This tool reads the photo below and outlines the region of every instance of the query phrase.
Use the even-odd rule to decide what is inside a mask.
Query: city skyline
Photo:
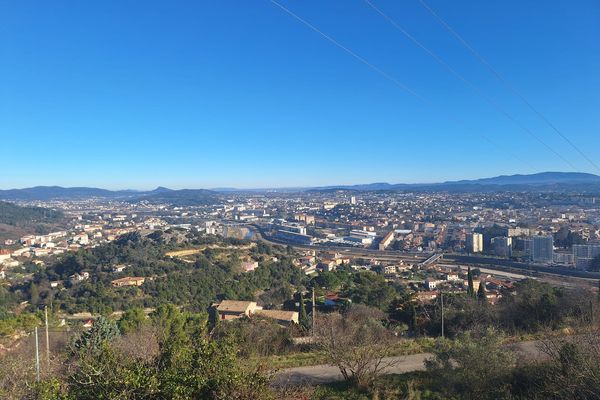
[[[142,9],[132,2],[97,4],[67,4],[3,3],[0,23],[3,27],[2,57],[10,62],[0,63],[0,115],[3,147],[11,150],[0,159],[0,168],[8,172],[0,181],[1,188],[47,185],[148,189],[158,186],[199,188],[230,187],[243,188],[317,186],[381,182],[425,183],[518,173],[561,170],[599,173],[597,169],[527,107],[416,1],[399,4],[390,1],[310,3],[287,1],[247,3],[188,4],[178,8],[151,2]],[[426,2],[594,163],[600,158],[599,116],[595,112],[600,104],[600,81],[595,73],[600,66],[599,27],[600,6],[589,0],[574,5],[508,2],[496,4]],[[473,85],[465,84],[369,5],[375,6]],[[398,87],[394,80],[414,91],[418,97]]]

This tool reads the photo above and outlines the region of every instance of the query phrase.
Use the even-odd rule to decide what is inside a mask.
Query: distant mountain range
[[[596,183],[600,182],[600,176],[588,173],[570,172],[543,172],[539,173],[526,175],[503,175],[491,178],[486,178],[474,180],[468,180],[449,182],[444,182],[447,184],[462,184],[466,183],[475,184],[512,185],[518,184],[533,185],[559,184],[564,183],[568,184],[589,183]]]
[[[205,189],[189,189],[173,190],[162,186],[150,191],[123,190],[113,191],[105,189],[82,187],[67,188],[56,186],[43,186],[21,189],[0,190],[0,199],[9,200],[41,200],[91,198],[92,197],[121,199],[134,202],[141,201],[146,201],[150,203],[169,203],[177,205],[188,205],[207,204],[218,202],[224,192],[267,191],[279,191],[283,192],[352,190],[357,191],[449,191],[456,192],[501,191],[579,191],[583,193],[600,193],[600,176],[586,173],[568,172],[544,172],[527,175],[508,175],[472,180],[449,181],[440,183],[414,184],[401,184],[379,183],[315,187],[245,190],[230,188],[225,188],[209,190]]]
[[[67,188],[56,186],[39,186],[30,188],[20,189],[0,190],[0,199],[9,200],[17,200],[28,201],[39,200],[43,201],[57,199],[113,198],[136,202],[141,201],[146,201],[150,203],[169,203],[179,205],[207,204],[218,200],[218,193],[213,191],[202,189],[190,189],[174,190],[162,187],[159,187],[151,191],[122,190],[114,191],[104,189],[85,187],[77,187]]]
[[[521,175],[504,175],[495,177],[472,180],[448,181],[440,183],[404,184],[377,183],[341,186],[334,186],[313,188],[317,190],[329,190],[342,189],[364,191],[399,190],[446,191],[468,191],[529,190],[553,190],[572,189],[577,186],[587,190],[600,190],[600,176],[588,173],[568,172],[544,172],[535,174]]]

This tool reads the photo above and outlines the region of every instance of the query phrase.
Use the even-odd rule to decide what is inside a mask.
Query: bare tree
[[[31,335],[21,339],[9,350],[5,353],[0,355],[0,399],[27,399],[32,397],[34,393],[33,389],[36,385],[35,362],[35,350],[34,339]],[[44,359],[41,363],[41,379],[46,380],[51,379],[64,374],[64,359],[53,349],[61,349],[65,346],[65,342],[68,334],[64,332],[51,332],[50,338],[51,350],[50,363],[46,363]]]
[[[547,394],[547,398],[574,399],[600,399],[600,332],[589,333],[570,337],[553,338],[542,342],[539,346],[541,351],[549,357],[549,366],[546,370],[545,386],[542,390]]]
[[[343,314],[335,313],[321,315],[317,323],[316,336],[318,344],[326,353],[331,364],[337,366],[344,378],[360,387],[366,387],[372,384],[377,376],[396,362],[392,358],[387,358],[396,339],[392,333],[383,326],[384,315],[380,310],[360,305],[354,305]]]
[[[115,340],[113,344],[114,348],[125,356],[131,359],[149,363],[157,357],[158,357],[160,350],[159,346],[157,329],[154,325],[146,324],[140,327],[136,330],[120,337]]]

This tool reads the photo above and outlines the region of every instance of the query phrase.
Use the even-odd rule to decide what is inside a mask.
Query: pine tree
[[[30,298],[31,304],[36,305],[39,301],[39,290],[37,286],[37,285],[32,282],[30,284]]]
[[[304,301],[304,298],[302,293],[300,293],[300,309],[299,322],[301,327],[304,331],[308,331],[310,328],[310,322],[308,318]]]
[[[221,319],[220,314],[216,307],[212,307],[209,312],[210,320],[209,318],[210,328],[211,331],[218,330],[220,323]]]
[[[216,308],[215,313],[215,321],[214,328],[217,329],[218,329],[221,323],[221,317],[219,312]]]
[[[475,294],[473,281],[473,277],[472,273],[471,268],[472,267],[468,266],[468,272],[467,276],[468,282],[467,295],[474,298]]]
[[[485,283],[482,281],[480,281],[479,290],[478,288],[477,296],[480,301],[487,302],[487,298],[486,294]]]
[[[94,321],[92,328],[87,331],[82,332],[79,336],[74,337],[72,340],[72,349],[79,351],[91,351],[95,352],[100,351],[103,345],[121,334],[116,322],[103,316],[101,316]]]
[[[411,312],[410,319],[410,330],[414,335],[418,335],[417,320],[417,314],[416,309],[414,305],[411,301],[410,306],[410,314]]]

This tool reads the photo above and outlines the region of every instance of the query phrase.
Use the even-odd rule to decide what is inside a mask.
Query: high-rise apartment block
[[[479,233],[474,233],[467,235],[467,239],[466,246],[467,251],[471,253],[478,253],[483,251],[483,234]]]

